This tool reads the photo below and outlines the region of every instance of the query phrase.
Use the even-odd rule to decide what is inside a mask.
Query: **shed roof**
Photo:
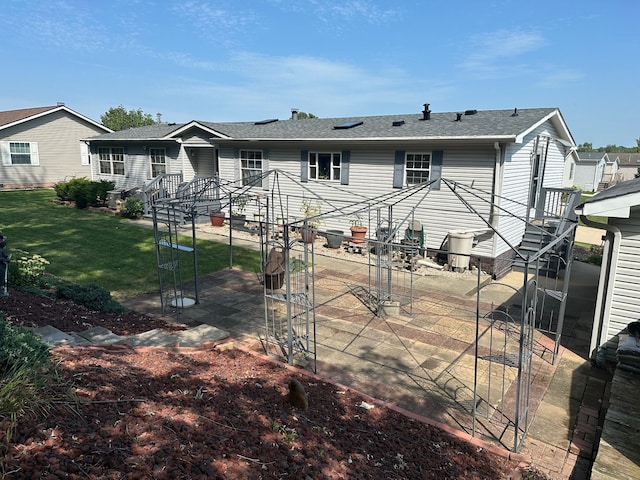
[[[628,218],[630,215],[630,209],[635,206],[640,205],[640,178],[636,178],[615,185],[593,196],[577,207],[577,213],[580,215],[591,215],[622,218]]]

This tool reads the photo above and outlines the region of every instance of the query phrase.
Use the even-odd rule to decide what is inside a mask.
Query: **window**
[[[124,148],[120,147],[114,147],[110,148],[102,147],[98,149],[100,173],[110,175],[125,175],[124,156]]]
[[[430,173],[431,154],[427,153],[406,153],[406,185],[414,185],[429,181]]]
[[[322,180],[331,180],[340,181],[342,153],[319,153],[311,152],[309,155],[309,179]]]
[[[166,173],[166,163],[165,148],[150,148],[149,152],[151,167],[151,176],[154,177]]]
[[[571,163],[570,166],[569,179],[573,179],[574,173],[575,164],[573,163]]]
[[[262,176],[263,164],[262,150],[241,150],[240,153],[241,167],[242,181],[242,185],[255,185],[262,182],[257,180]]]
[[[2,164],[6,166],[13,165],[39,165],[38,146],[37,142],[24,142],[0,142],[0,146],[2,158]]]

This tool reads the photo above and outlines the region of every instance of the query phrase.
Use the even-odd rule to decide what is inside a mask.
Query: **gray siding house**
[[[63,105],[57,105],[0,112],[0,188],[8,189],[15,188],[50,187],[56,183],[74,177],[92,177],[88,145],[79,139],[110,132],[111,130]]]
[[[426,104],[422,112],[393,115],[339,118],[297,119],[295,113],[287,120],[270,119],[256,122],[219,123],[195,121],[184,124],[162,124],[111,133],[87,139],[90,143],[94,178],[113,180],[120,189],[141,186],[160,174],[182,174],[182,181],[213,175],[240,188],[258,174],[264,177],[252,190],[263,195],[276,189],[280,198],[285,197],[289,216],[299,216],[301,197],[310,196],[331,200],[321,211],[327,212],[336,206],[360,201],[372,204],[383,195],[389,196],[425,182],[431,182],[428,195],[413,202],[399,202],[394,209],[394,219],[413,214],[425,227],[427,248],[438,249],[450,230],[461,229],[478,233],[473,255],[493,259],[513,257],[511,245],[521,244],[526,222],[545,206],[545,190],[562,189],[565,161],[575,148],[575,142],[558,108],[545,108],[432,113]],[[323,227],[349,230],[349,219],[335,214],[327,217]],[[476,193],[468,199],[473,211],[461,202],[456,185],[471,187]],[[275,170],[280,171],[277,184],[268,173]]]
[[[640,243],[640,179],[633,179],[616,185],[592,197],[577,208],[577,212],[587,225],[606,230],[605,241],[591,341],[591,352],[595,353],[601,348],[608,348],[610,341],[626,327],[628,323],[638,320],[640,309]],[[594,223],[585,217],[589,215],[609,217],[606,224]]]

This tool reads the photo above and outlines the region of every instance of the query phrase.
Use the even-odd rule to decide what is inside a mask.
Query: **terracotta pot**
[[[352,226],[351,229],[352,242],[355,243],[364,243],[366,235],[367,230],[367,226]]]
[[[223,212],[215,212],[210,214],[211,225],[217,227],[222,227],[224,223],[225,217],[225,213]]]
[[[309,228],[302,228],[300,234],[301,232],[301,236],[304,243],[312,243],[315,239],[317,233],[316,230]]]

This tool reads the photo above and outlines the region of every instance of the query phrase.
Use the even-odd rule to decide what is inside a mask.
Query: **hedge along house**
[[[58,105],[6,111],[0,112],[0,151],[2,159],[0,166],[0,188],[19,188],[50,187],[61,181],[76,177],[91,177],[92,173],[91,169],[88,145],[79,140],[86,137],[111,132],[111,130],[88,118],[70,109],[63,104]]]
[[[218,123],[193,121],[186,124],[156,125],[106,134],[90,139],[95,179],[113,180],[119,188],[152,185],[162,175],[177,175],[182,183],[213,174],[239,189],[246,188],[263,195],[273,191],[274,183],[268,171],[279,170],[278,195],[286,198],[288,216],[299,217],[302,198],[331,199],[331,207],[360,201],[375,206],[376,199],[430,181],[429,194],[422,199],[396,206],[395,218],[411,215],[424,225],[427,249],[438,250],[451,230],[472,231],[477,237],[472,255],[507,265],[514,256],[512,245],[519,245],[523,240],[528,220],[542,217],[551,202],[548,193],[561,194],[565,161],[568,155],[574,155],[575,143],[559,109],[549,108],[432,113],[426,103],[422,112],[410,114],[340,118],[298,119],[295,110],[289,120],[270,119],[256,122]],[[324,227],[348,230],[350,219],[341,214],[326,218]],[[456,185],[474,190],[463,204],[455,191]],[[498,274],[508,267],[492,265],[493,273]]]

